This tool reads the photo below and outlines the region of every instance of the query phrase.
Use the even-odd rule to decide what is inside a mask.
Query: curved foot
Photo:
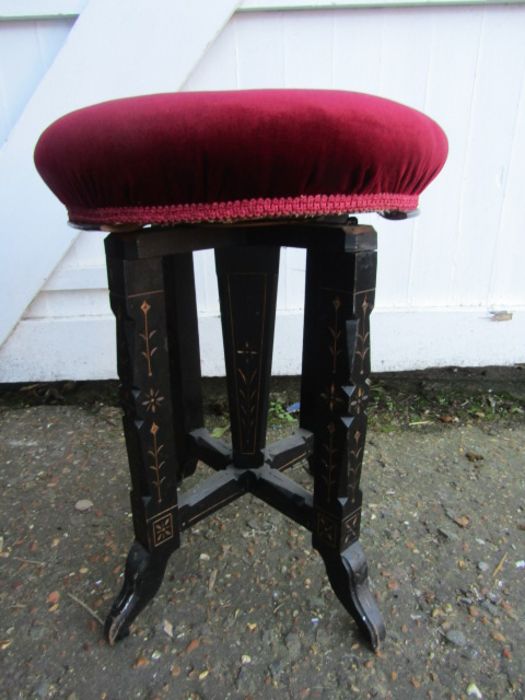
[[[128,635],[130,624],[154,596],[160,587],[165,571],[167,562],[166,558],[153,557],[141,544],[135,541],[130,550],[126,562],[124,584],[113,604],[105,623],[104,634],[110,646]]]
[[[340,553],[323,548],[318,549],[324,561],[331,585],[336,595],[342,604],[353,617],[361,631],[368,639],[373,650],[377,651],[385,637],[385,625],[381,614],[367,584],[368,572],[366,559],[362,548],[358,541]]]

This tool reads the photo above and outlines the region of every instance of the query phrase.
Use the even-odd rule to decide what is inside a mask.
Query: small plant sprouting
[[[268,418],[270,423],[278,424],[281,423],[291,423],[296,422],[292,415],[288,412],[282,403],[278,401],[270,401],[269,404]]]

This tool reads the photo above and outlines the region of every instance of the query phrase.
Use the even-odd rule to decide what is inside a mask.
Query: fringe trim
[[[136,206],[89,208],[69,208],[69,216],[71,223],[128,224],[224,223],[243,220],[296,216],[301,217],[310,217],[350,213],[386,211],[390,210],[411,211],[418,207],[418,195],[396,194],[352,194],[350,195],[303,195],[295,197],[267,198],[257,198],[223,202],[180,204],[156,206]]]

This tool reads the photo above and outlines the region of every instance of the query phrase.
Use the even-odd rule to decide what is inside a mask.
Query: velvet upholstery
[[[447,139],[438,125],[420,112],[385,99],[358,93],[323,90],[253,90],[247,91],[157,94],[110,101],[72,112],[52,124],[42,135],[35,150],[35,163],[42,177],[67,208],[71,222],[82,224],[135,223],[139,224],[237,220],[269,217],[313,216],[351,212],[393,210],[410,211],[418,206],[418,196],[443,167],[447,153]]]

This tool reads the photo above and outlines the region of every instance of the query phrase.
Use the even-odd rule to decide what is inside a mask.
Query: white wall
[[[0,22],[0,146],[7,138],[9,133],[22,113],[23,109],[64,42],[74,21],[70,19]]]
[[[509,364],[525,360],[525,279],[521,271],[525,253],[525,81],[525,5],[499,6],[342,9],[236,14],[207,51],[184,85],[185,90],[230,89],[261,87],[329,87],[370,92],[395,99],[427,112],[443,126],[450,140],[450,157],[443,172],[422,197],[420,218],[406,222],[388,222],[373,216],[360,218],[375,225],[379,233],[379,264],[377,304],[373,317],[373,366],[375,370],[415,369],[431,366]],[[25,313],[23,319],[0,351],[0,381],[105,378],[115,376],[113,328],[107,297],[101,233],[82,233]],[[288,374],[299,373],[304,253],[289,249],[282,256],[274,372]],[[223,372],[219,341],[218,300],[211,252],[195,256],[205,375]],[[513,320],[495,322],[493,311],[509,310]],[[64,37],[56,32],[56,46]]]

